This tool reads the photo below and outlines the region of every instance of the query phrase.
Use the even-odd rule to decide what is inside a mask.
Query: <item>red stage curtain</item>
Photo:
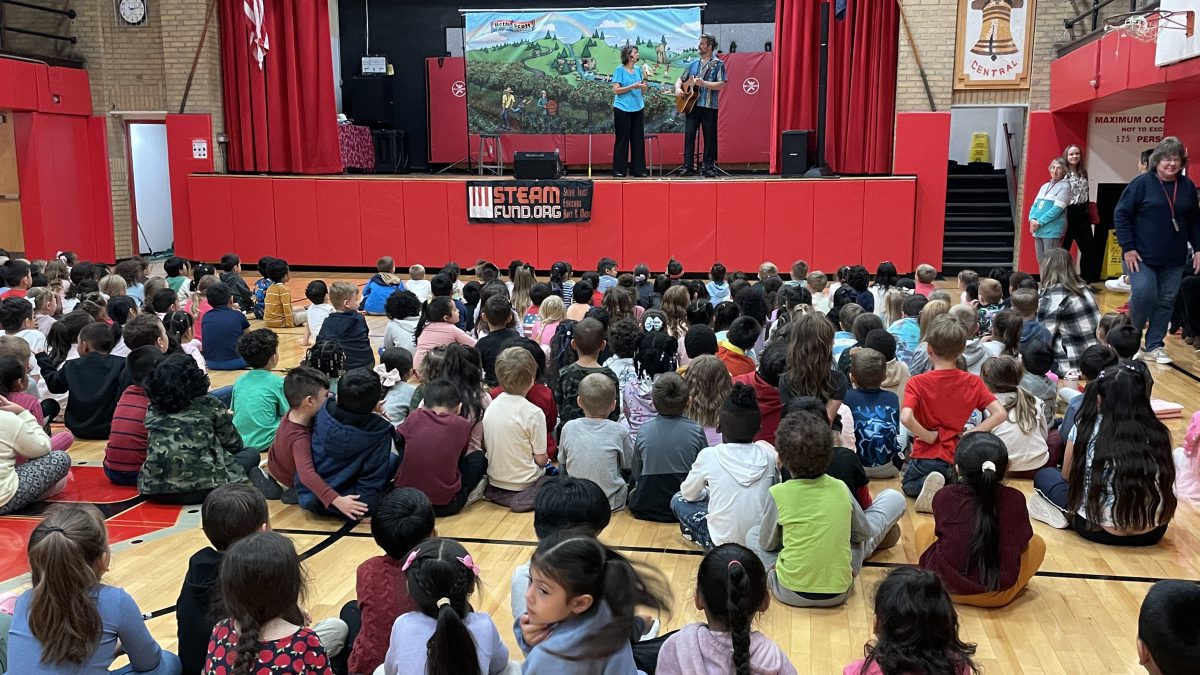
[[[269,44],[261,70],[253,55],[250,26],[242,0],[220,0],[220,17],[225,123],[229,135],[228,164],[229,171],[323,174],[343,172],[336,123],[328,8],[325,2],[265,0],[263,25]]]
[[[898,8],[893,0],[851,0],[845,18],[833,20],[830,34],[828,95],[826,127],[826,162],[834,172],[850,174],[887,174],[891,172],[898,48]],[[824,0],[778,0],[776,26],[776,96],[772,124],[773,149],[771,166],[773,173],[780,170],[779,136],[786,129],[816,129],[820,36],[820,6]]]

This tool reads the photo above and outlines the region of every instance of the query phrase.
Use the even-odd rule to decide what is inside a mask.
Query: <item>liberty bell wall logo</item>
[[[1022,8],[1025,0],[972,0],[971,10],[982,10],[983,18],[980,36],[970,51],[974,54],[988,57],[994,62],[1001,56],[1010,56],[1018,53],[1018,48],[1013,39],[1011,28],[1011,13],[1014,8]]]

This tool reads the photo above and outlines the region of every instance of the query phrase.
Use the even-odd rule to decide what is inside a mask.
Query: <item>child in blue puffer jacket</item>
[[[386,301],[394,292],[406,290],[401,277],[395,273],[395,264],[393,258],[389,256],[384,256],[377,260],[377,272],[362,289],[362,301],[359,309],[370,315],[386,315]]]

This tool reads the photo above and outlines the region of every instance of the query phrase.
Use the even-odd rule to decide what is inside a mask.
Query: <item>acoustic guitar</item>
[[[675,102],[678,113],[683,114],[687,114],[692,111],[698,100],[700,93],[700,87],[697,85],[694,77],[689,77],[686,81],[682,81],[680,85],[680,93],[675,95]]]

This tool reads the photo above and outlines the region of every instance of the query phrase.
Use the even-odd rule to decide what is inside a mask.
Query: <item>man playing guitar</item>
[[[682,176],[695,175],[695,142],[697,131],[702,129],[704,136],[703,161],[702,174],[706,177],[715,177],[718,144],[717,129],[718,94],[726,85],[727,76],[724,63],[715,55],[717,40],[713,35],[706,33],[701,35],[698,47],[700,59],[690,62],[676,84],[676,96],[682,97],[689,92],[696,96],[694,105],[687,113],[685,123],[684,156]]]

